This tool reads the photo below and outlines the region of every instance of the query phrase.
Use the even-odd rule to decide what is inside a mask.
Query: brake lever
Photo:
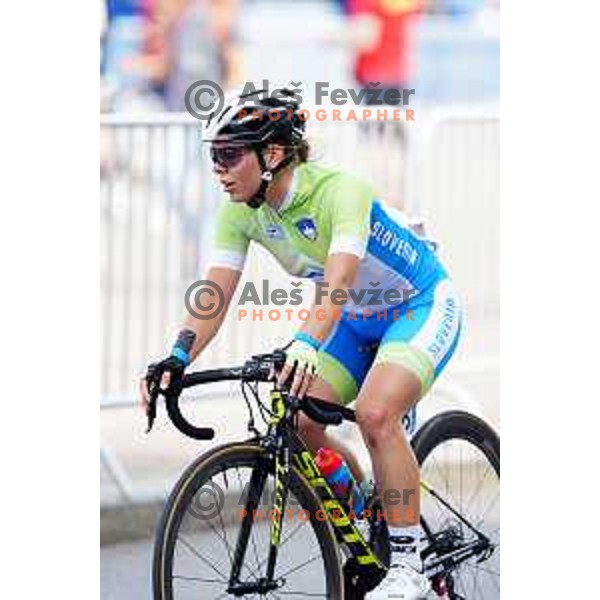
[[[157,400],[160,390],[157,384],[152,383],[149,392],[149,403],[147,413],[147,428],[145,433],[148,434],[152,430],[153,426],[156,416],[156,408]]]
[[[280,371],[283,367],[285,363],[286,359],[286,354],[284,350],[288,348],[290,344],[289,344],[283,349],[276,349],[272,354],[272,365],[276,371]]]

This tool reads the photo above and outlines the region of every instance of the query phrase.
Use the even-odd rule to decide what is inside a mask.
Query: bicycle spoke
[[[217,538],[223,542],[227,547],[227,542],[225,538],[221,536],[214,526],[209,522],[211,521],[206,521],[208,526]],[[250,572],[252,577],[254,577],[257,581],[261,575],[257,575],[257,573],[251,569],[249,565],[244,565]],[[233,559],[231,553],[228,549],[229,560],[231,565],[233,563]]]
[[[445,526],[445,521],[448,521],[447,509],[443,508],[443,506],[433,495],[429,495],[430,501],[436,508],[437,511],[440,516],[439,519],[439,525],[442,530]],[[435,462],[435,457],[433,457],[433,461]]]
[[[486,573],[488,574],[488,578],[491,579],[492,582],[497,591],[500,592],[499,577],[499,573],[494,575],[490,574],[492,573]]]
[[[307,524],[304,522],[300,522],[300,524],[296,526],[296,528],[292,530],[288,536],[283,539],[279,545],[279,552],[283,546],[289,541],[302,526]],[[263,570],[262,569],[265,564],[268,560],[268,556],[260,563],[259,568],[259,572]]]
[[[439,520],[439,524],[440,528],[444,528],[448,520],[447,509],[434,497],[430,495],[430,503],[434,505],[439,515],[440,515]]]
[[[448,416],[448,423],[441,417],[428,431],[423,433],[416,444],[423,478],[432,487],[432,495],[423,494],[422,507],[423,517],[434,535],[439,534],[438,558],[443,561],[443,554],[464,548],[482,541],[477,532],[489,538],[494,550],[487,556],[482,549],[474,556],[457,554],[458,563],[448,577],[455,582],[456,598],[463,600],[496,599],[499,588],[499,564],[493,560],[481,567],[475,561],[484,557],[486,563],[492,556],[499,557],[498,546],[494,539],[499,529],[498,509],[500,500],[498,488],[499,474],[496,470],[498,456],[494,446],[494,434],[484,423],[467,415]],[[440,551],[445,545],[448,549]]]
[[[499,573],[488,568],[482,567],[478,564],[467,562],[462,565],[461,570],[455,572],[461,584],[461,591],[466,592],[466,588],[463,582],[463,576],[467,578],[467,572],[471,569],[475,571],[473,578],[473,584],[475,593],[479,588],[479,576],[480,572],[486,576],[486,580],[490,579],[498,592],[500,591],[499,584]],[[474,597],[478,597],[476,594]]]
[[[459,580],[460,584],[460,588],[462,592],[466,593],[466,589],[463,583],[462,576],[461,578],[461,573],[458,571],[456,571],[456,574]]]
[[[273,472],[259,468],[261,464],[241,454],[230,461],[215,462],[216,469],[206,470],[193,494],[185,500],[183,516],[176,524],[176,533],[173,537],[170,563],[166,563],[167,575],[171,580],[177,597],[193,593],[219,600],[229,600],[233,594],[227,590],[233,570],[233,562],[237,554],[236,533],[246,531],[249,535],[243,561],[239,565],[239,582],[251,585],[257,584],[265,574],[271,546],[269,531],[270,521],[266,521],[262,513],[267,510],[273,481]],[[244,598],[259,600],[283,600],[289,598],[327,598],[327,579],[329,575],[323,565],[329,558],[323,555],[317,529],[312,528],[312,520],[296,522],[285,512],[274,573],[275,580],[285,579],[277,589],[259,592],[258,584],[253,591],[245,594]],[[202,495],[202,513],[194,513],[190,502],[198,502],[199,489],[205,484],[212,485],[218,484],[223,489],[227,488],[227,506],[232,508],[230,513],[214,512],[215,505],[207,504],[212,514],[206,514],[207,525],[196,520],[208,510],[203,507],[206,500]],[[249,482],[258,481],[258,474],[265,482],[259,498],[248,500]],[[256,515],[246,515],[246,530],[239,524],[238,502],[248,510],[256,507]],[[290,490],[288,501],[301,506],[294,492]],[[239,487],[241,496],[239,502],[236,495]],[[258,488],[249,493],[258,494]]]
[[[488,466],[488,468],[485,473],[485,477],[481,478],[477,487],[477,488],[471,497],[467,505],[466,510],[468,511],[475,498],[476,498],[479,492],[483,486],[484,481],[487,479],[488,473],[493,472],[495,475],[495,471],[492,468]]]
[[[479,571],[483,572],[487,575],[487,579],[491,580],[493,584],[493,585],[498,592],[500,591],[499,580],[499,573],[497,573],[482,569],[473,565],[473,568],[477,569]]]
[[[313,556],[315,557],[309,559],[303,563],[302,563],[296,567],[295,566],[277,577],[282,578],[291,573],[296,572],[311,563],[320,558],[320,554],[318,555]]]
[[[488,514],[491,510],[497,503],[498,502],[500,497],[498,493],[494,498],[492,502],[489,503],[487,508],[484,512],[481,518],[478,523],[482,523],[484,521]]]
[[[218,513],[219,520],[221,525],[221,528],[223,532],[224,541],[226,546],[230,562],[232,564],[233,560],[231,548],[228,541],[227,535],[222,516],[221,512],[223,511],[219,510]]]
[[[228,584],[228,578],[214,566],[209,560],[204,557],[188,542],[187,542],[183,536],[178,538],[189,551],[202,561],[206,563],[211,569],[223,578],[220,582]]]
[[[452,500],[451,504],[455,506],[458,504],[453,496],[449,491],[449,484],[448,477],[444,473],[441,468],[436,457],[432,455],[432,461],[436,468],[438,473],[440,474],[440,478],[445,487],[445,496],[447,500],[450,499]]]
[[[466,562],[465,567],[471,568],[480,571],[485,572],[488,574],[493,575],[499,578],[500,576],[499,572],[497,572],[491,569],[486,567],[482,567],[481,565],[471,563],[467,563]]]
[[[432,455],[431,459],[442,479],[445,486],[445,497],[443,494],[439,494],[452,506],[455,507],[459,505],[454,495],[449,488],[449,481],[447,476],[445,476],[440,466],[436,457]],[[445,514],[442,510],[441,513]],[[433,486],[434,488],[437,486]]]
[[[295,536],[298,531],[304,526],[306,525],[306,522],[301,521],[291,533],[280,543],[279,548],[283,547],[291,538]]]
[[[215,536],[216,537],[228,548],[228,543],[227,542],[225,538],[226,537],[221,536],[215,527],[216,526],[213,526],[209,520],[205,520],[206,523]],[[232,562],[231,553],[230,555],[229,549],[228,549],[228,553],[230,560],[230,562]]]
[[[475,576],[473,579],[473,584],[474,582],[473,588],[474,594],[474,598],[476,598],[478,597],[477,592],[477,586],[479,574],[479,571],[476,571]]]
[[[255,534],[256,527],[252,529],[251,538],[252,546],[255,559],[256,568],[260,578],[261,572],[261,565],[260,560],[258,556],[257,548],[254,536]]]

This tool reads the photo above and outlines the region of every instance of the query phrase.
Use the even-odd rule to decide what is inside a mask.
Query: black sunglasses
[[[211,146],[210,153],[213,163],[227,169],[232,168],[239,164],[245,154],[248,152],[249,148],[243,145],[230,145],[228,146]]]

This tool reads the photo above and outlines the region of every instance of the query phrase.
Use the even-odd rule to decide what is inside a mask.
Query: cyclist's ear
[[[269,169],[275,168],[285,157],[285,151],[284,147],[278,144],[268,144],[263,151],[263,156],[267,165]]]

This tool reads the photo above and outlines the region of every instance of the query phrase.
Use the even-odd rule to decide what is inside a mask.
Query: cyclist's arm
[[[206,279],[214,283],[223,292],[223,306],[213,315],[217,306],[203,310],[202,305],[206,307],[219,304],[220,300],[217,294],[197,297],[201,305],[195,304],[191,307],[197,316],[195,316],[188,311],[181,328],[193,330],[196,335],[195,342],[190,352],[190,362],[194,360],[203,349],[207,346],[217,333],[222,325],[229,306],[238,284],[241,274],[240,270],[216,266],[209,269]],[[195,298],[192,294],[191,302]],[[203,315],[209,318],[202,319]]]
[[[246,233],[244,215],[244,208],[226,201],[220,208],[215,223],[211,255],[207,262],[208,270],[205,279],[210,283],[198,285],[189,299],[194,305],[188,308],[183,328],[192,329],[196,334],[196,340],[189,355],[191,363],[213,338],[220,329],[243,270],[250,241]],[[223,291],[220,299],[218,290]],[[224,304],[219,309],[219,304]]]
[[[327,256],[324,273],[324,284],[327,284],[327,294],[321,294],[320,299],[313,304],[311,311],[312,318],[306,321],[299,331],[306,333],[321,343],[327,338],[340,314],[341,308],[340,304],[332,303],[331,292],[338,289],[346,290],[353,286],[360,261],[358,256],[347,253],[338,253]]]

